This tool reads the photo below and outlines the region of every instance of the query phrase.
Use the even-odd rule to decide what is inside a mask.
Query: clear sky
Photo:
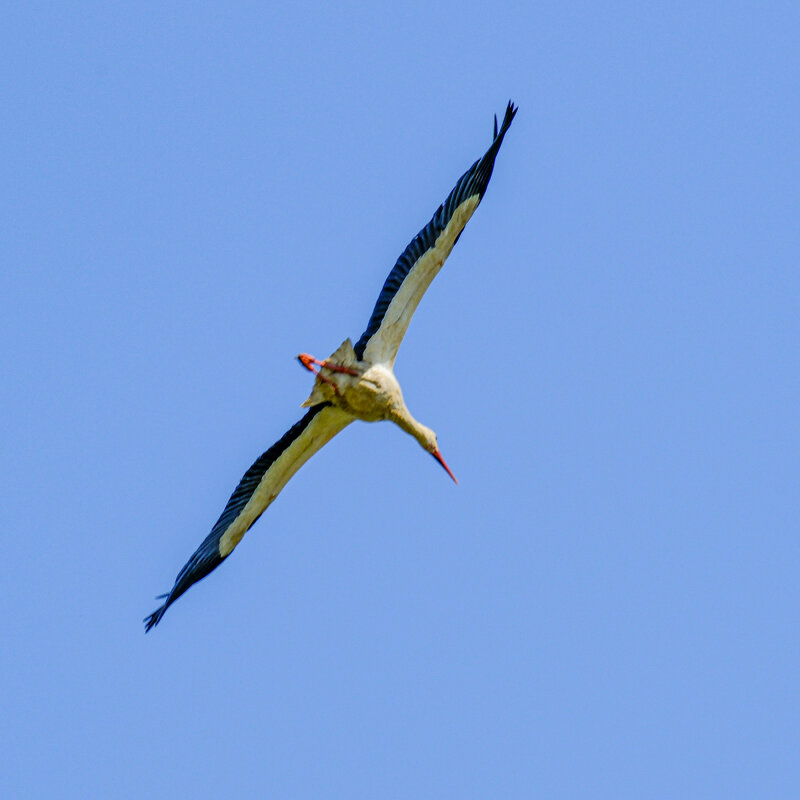
[[[800,12],[796,3],[352,3],[11,3],[0,17],[0,431],[3,527],[0,720],[2,797],[387,798],[795,798],[800,796],[800,503],[800,278],[798,274],[800,187]],[[416,313],[396,367],[412,414],[435,429],[459,487],[411,439],[391,425],[355,423],[306,465],[223,565],[181,598],[147,637],[141,621],[209,530],[244,470],[298,418],[312,379],[293,359],[302,350],[322,357],[364,328],[380,287],[397,256],[491,139],[492,119],[511,97],[520,106],[483,202]]]

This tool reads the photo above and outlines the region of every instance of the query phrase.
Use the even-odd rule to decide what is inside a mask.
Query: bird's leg
[[[319,371],[313,367],[314,364],[318,364],[322,363],[315,358],[306,353],[302,353],[297,356],[297,360],[301,363],[301,365],[316,375]]]
[[[321,369],[326,369],[336,372],[357,376],[357,371],[338,365],[334,365],[330,364],[326,361],[321,361],[305,353],[301,353],[297,358],[300,363],[307,369],[316,375],[320,381],[329,385],[333,388],[335,394],[339,395],[339,389],[335,382],[321,373]],[[314,365],[318,365],[319,369],[315,369]]]
[[[321,368],[327,369],[331,371],[356,376],[360,374],[355,370],[341,365],[331,364],[327,360],[321,361],[307,354],[303,353],[297,357],[300,363],[307,369],[318,375],[319,371],[314,369],[313,365],[317,365]]]
[[[320,373],[320,369],[315,368],[315,364],[322,366],[323,363],[308,354],[303,353],[303,354],[298,355],[297,359],[304,367],[316,375],[319,380],[331,386],[336,394],[339,394],[338,386],[330,379],[324,376]]]

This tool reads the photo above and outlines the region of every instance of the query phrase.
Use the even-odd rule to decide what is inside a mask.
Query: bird
[[[305,415],[255,461],[242,477],[211,531],[180,571],[170,591],[155,598],[164,602],[144,620],[146,633],[159,623],[168,608],[191,586],[209,574],[231,554],[246,533],[305,462],[355,419],[371,422],[389,419],[410,435],[458,482],[441,454],[435,432],[415,419],[407,409],[394,369],[395,358],[411,318],[428,286],[441,268],[487,189],[501,144],[518,108],[509,100],[500,128],[495,114],[493,139],[487,151],[461,176],[443,203],[401,254],[384,283],[363,334],[354,345],[348,338],[327,359],[320,360],[304,352],[297,357],[301,365],[316,375],[312,391],[302,406],[307,408]]]

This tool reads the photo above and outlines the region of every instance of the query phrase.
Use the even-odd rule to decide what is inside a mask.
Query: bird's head
[[[390,418],[400,427],[414,437],[423,448],[435,458],[457,485],[457,480],[447,465],[440,452],[435,432],[412,417],[402,402],[394,411]]]
[[[443,458],[440,452],[435,432],[425,426],[420,425],[419,436],[416,437],[423,448],[427,450],[440,464],[457,485],[457,480]]]

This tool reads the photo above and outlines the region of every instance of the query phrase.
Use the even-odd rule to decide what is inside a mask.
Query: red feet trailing
[[[321,374],[321,370],[325,369],[333,372],[337,372],[354,376],[360,375],[357,371],[340,365],[331,364],[326,361],[321,361],[306,353],[302,353],[297,356],[298,361],[307,369],[316,375],[319,380],[331,386],[336,394],[339,395],[339,389],[333,380]],[[314,365],[317,365],[320,369],[316,369]]]
[[[320,370],[314,369],[313,365],[317,365],[321,368],[327,369],[331,371],[356,376],[360,375],[357,371],[353,369],[339,365],[331,364],[326,361],[321,361],[306,353],[303,353],[297,356],[298,361],[307,369],[313,373],[318,374]]]

